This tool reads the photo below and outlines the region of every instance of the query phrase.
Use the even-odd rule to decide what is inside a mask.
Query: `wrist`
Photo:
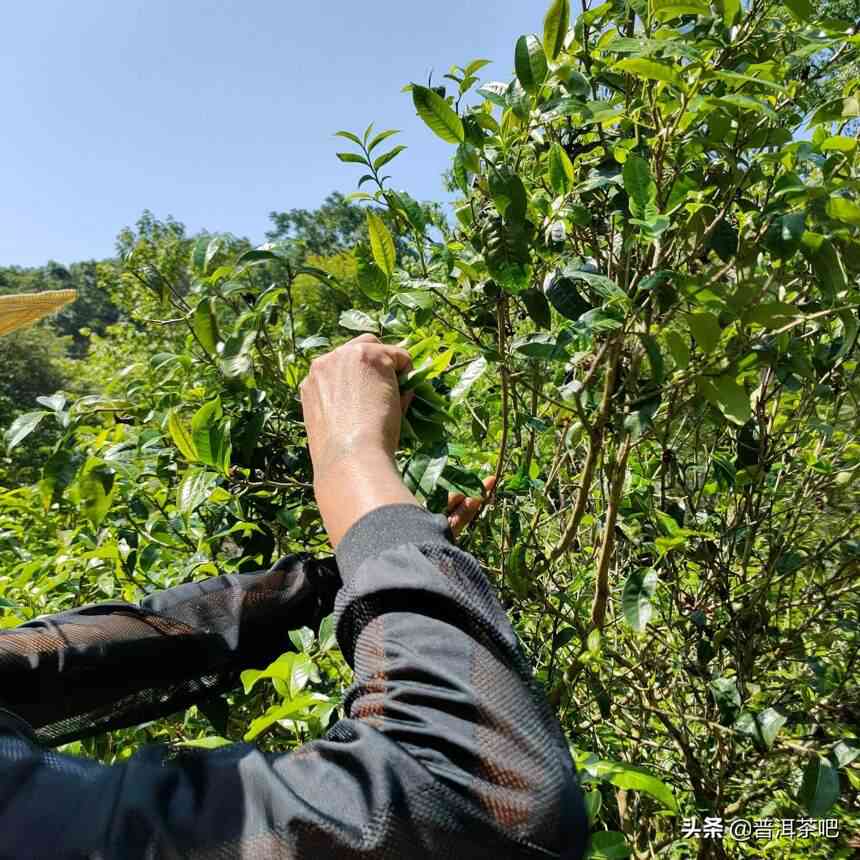
[[[340,462],[336,469],[328,470],[313,481],[318,506],[332,546],[336,546],[352,525],[372,510],[391,504],[409,504],[418,506],[417,500],[404,484],[396,468],[393,458],[381,448],[367,448]]]

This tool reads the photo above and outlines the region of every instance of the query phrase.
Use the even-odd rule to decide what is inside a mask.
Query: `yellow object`
[[[67,305],[76,299],[78,293],[74,290],[59,290],[22,294],[0,295],[0,336],[4,335],[35,322]]]

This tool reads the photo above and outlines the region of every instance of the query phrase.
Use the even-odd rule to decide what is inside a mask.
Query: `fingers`
[[[447,513],[450,527],[456,538],[475,518],[483,505],[484,499],[468,498],[462,493],[452,493],[449,497]],[[488,476],[483,482],[485,497],[491,492],[496,482],[495,476]]]
[[[347,342],[344,346],[349,346],[363,344],[378,346],[380,354],[386,355],[393,361],[395,374],[399,374],[412,369],[412,360],[407,350],[397,346],[383,344],[375,335],[369,333],[365,333]]]

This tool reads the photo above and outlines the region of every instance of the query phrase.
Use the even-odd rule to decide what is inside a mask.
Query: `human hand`
[[[398,375],[412,368],[411,359],[407,351],[395,346],[384,345],[372,334],[364,334],[313,361],[308,375],[300,387],[301,397],[315,481],[324,480],[332,468],[355,456],[393,459],[399,441],[401,420],[412,396],[411,392],[400,395]]]
[[[496,484],[496,477],[492,475],[483,480],[484,490],[484,498],[467,498],[463,493],[450,493],[447,508],[447,514],[450,527],[455,538],[473,521]]]
[[[334,548],[353,524],[375,508],[391,504],[419,504],[403,483],[393,461],[399,440],[401,419],[413,394],[400,395],[398,375],[411,369],[410,355],[401,348],[384,345],[373,335],[365,334],[314,360],[307,378],[301,384],[300,391],[314,475],[315,496],[331,543]]]

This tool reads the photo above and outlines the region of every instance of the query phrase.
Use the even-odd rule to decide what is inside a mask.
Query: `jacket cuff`
[[[30,724],[12,712],[0,707],[0,734],[5,733],[12,733],[32,743],[37,743],[37,738]]]
[[[366,560],[378,556],[387,550],[405,544],[453,544],[454,540],[447,518],[444,514],[432,514],[417,505],[405,504],[393,504],[381,506],[366,514],[351,526],[338,545],[335,553],[339,570],[344,581],[351,577]]]

